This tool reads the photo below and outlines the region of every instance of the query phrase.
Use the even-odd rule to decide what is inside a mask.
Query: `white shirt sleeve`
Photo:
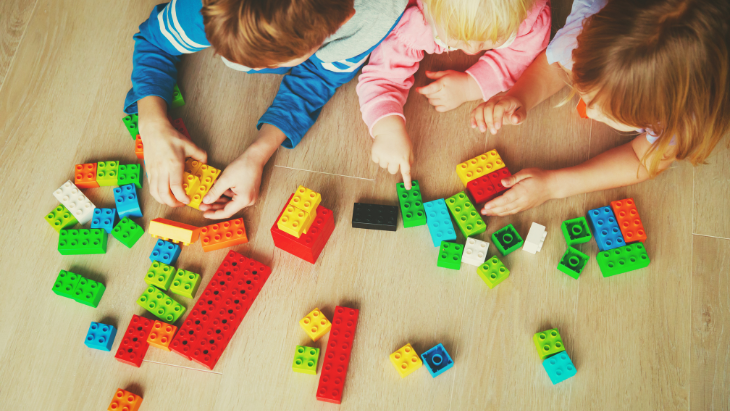
[[[557,33],[546,49],[546,54],[549,65],[558,62],[567,70],[572,70],[572,52],[577,46],[577,36],[582,32],[584,20],[602,9],[606,4],[608,0],[574,0],[571,12],[566,21],[566,24]]]

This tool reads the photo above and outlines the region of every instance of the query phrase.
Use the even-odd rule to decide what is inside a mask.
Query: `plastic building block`
[[[587,105],[581,97],[576,107],[576,110],[580,118],[584,119],[588,119],[589,118],[587,114]]]
[[[100,187],[96,180],[97,176],[97,163],[90,163],[88,164],[77,164],[75,167],[75,175],[74,184],[79,188],[91,188]]]
[[[390,360],[393,364],[398,372],[401,378],[405,377],[421,367],[423,363],[416,352],[413,348],[410,343],[409,343],[390,355]]]
[[[437,377],[447,370],[453,367],[453,361],[441,343],[423,353],[421,357],[427,369],[433,378]]]
[[[157,320],[155,320],[151,330],[147,338],[147,343],[151,346],[168,351],[170,351],[169,345],[172,340],[177,329],[177,327]]]
[[[463,191],[445,200],[446,204],[454,218],[456,223],[464,237],[472,237],[486,231],[486,225],[481,216],[472,203],[469,201],[468,197]]]
[[[297,345],[293,362],[292,369],[295,372],[316,375],[318,359],[319,359],[320,349],[316,348],[301,346]]]
[[[486,259],[489,245],[489,243],[477,239],[471,238],[467,238],[461,262],[466,263],[470,265],[478,267],[484,263]]]
[[[93,214],[91,225],[92,230],[96,228],[105,230],[110,235],[116,223],[117,217],[117,213],[116,209],[107,209],[95,208]]]
[[[495,256],[488,260],[483,264],[478,267],[477,272],[484,282],[492,289],[497,285],[503,281],[509,276],[510,272],[502,262]]]
[[[117,181],[119,161],[107,161],[105,162],[97,162],[97,183],[101,186],[114,186],[118,185]]]
[[[355,203],[353,208],[352,227],[356,228],[389,231],[397,231],[397,223],[398,207],[385,205],[361,203]]]
[[[45,220],[58,232],[65,228],[71,227],[78,223],[78,221],[64,205],[60,204],[55,208],[50,213],[45,216]]]
[[[230,247],[248,242],[243,218],[240,218],[232,220],[213,224],[202,228],[200,234],[201,244],[204,252],[212,251]]]
[[[143,398],[132,393],[124,390],[120,388],[116,392],[112,401],[107,411],[138,411],[141,404],[143,400]]]
[[[205,164],[201,164],[198,170],[199,184],[189,188],[190,192],[190,201],[187,205],[198,210],[206,193],[210,190],[221,171],[211,166]]]
[[[647,237],[637,209],[632,198],[610,202],[613,210],[622,233],[625,243],[630,244],[636,242],[641,242],[645,241]]]
[[[175,294],[190,298],[194,298],[199,286],[201,279],[201,275],[182,269],[178,269],[176,272],[169,290]]]
[[[172,108],[177,108],[183,106],[185,103],[183,97],[177,84],[175,84],[173,90],[173,94],[171,104]]]
[[[69,180],[53,193],[55,198],[68,209],[80,224],[85,224],[92,219],[93,211],[96,207],[70,180]]]
[[[317,207],[316,218],[306,234],[302,234],[300,238],[295,237],[280,230],[275,221],[270,231],[276,247],[285,251],[314,265],[334,230],[334,217],[332,211],[327,209],[320,205]]]
[[[200,162],[192,158],[188,157],[186,160],[184,171],[188,173],[197,176],[200,168],[203,163]],[[185,132],[182,134],[188,135],[184,125],[181,119],[179,119],[182,126]],[[176,127],[174,121],[173,124],[178,131],[183,132],[183,130],[180,130],[177,126]]]
[[[558,270],[576,279],[578,279],[588,260],[589,260],[589,256],[570,246],[568,248],[558,264]]]
[[[491,237],[494,244],[501,253],[505,256],[516,250],[523,245],[523,241],[512,224],[510,224],[493,233]]]
[[[437,264],[438,267],[446,268],[455,270],[459,270],[461,266],[461,261],[463,249],[463,246],[459,244],[442,241],[440,246]]]
[[[591,226],[599,251],[605,251],[624,246],[625,242],[613,212],[611,208],[607,206],[588,211],[588,220]]]
[[[506,167],[496,150],[492,150],[488,152],[457,165],[456,170],[457,174],[465,186],[471,181],[497,170]]]
[[[161,262],[165,264],[170,265],[174,264],[179,256],[181,251],[181,247],[177,244],[158,239],[149,258],[151,262],[157,261]]]
[[[138,305],[146,309],[151,313],[160,319],[173,324],[186,310],[186,308],[168,296],[162,291],[153,286],[149,286],[137,300]]]
[[[82,304],[96,308],[98,305],[105,291],[105,286],[102,284],[96,281],[88,279],[82,277],[74,289],[73,296],[74,300]]]
[[[105,351],[111,351],[112,345],[113,345],[117,330],[114,326],[104,324],[95,322],[92,322],[86,336],[85,345],[90,348]]]
[[[524,243],[523,250],[530,253],[535,254],[541,250],[547,235],[547,233],[544,226],[540,224],[533,222]]]
[[[597,261],[603,277],[607,277],[632,271],[647,267],[651,262],[642,243],[636,243],[610,250],[598,252]]]
[[[175,243],[181,243],[184,245],[188,245],[197,241],[200,233],[200,229],[194,226],[173,221],[160,218],[155,219],[150,221],[148,230],[153,238],[158,238]]]
[[[508,189],[502,185],[502,180],[512,175],[506,167],[504,167],[475,179],[468,182],[466,186],[467,190],[474,200],[474,204],[482,204],[488,202],[499,195]]]
[[[543,366],[549,377],[553,385],[557,384],[576,375],[576,370],[572,362],[567,353],[564,351],[543,360]]]
[[[557,329],[552,329],[537,333],[533,336],[533,340],[539,355],[542,360],[565,350],[561,337]]]
[[[427,224],[434,247],[439,247],[442,241],[451,241],[456,240],[456,235],[454,227],[444,199],[438,199],[424,204],[424,206],[427,218]]]
[[[56,294],[63,297],[75,299],[74,290],[82,278],[84,278],[79,275],[65,270],[61,270],[54,284],[52,291]]]
[[[138,164],[129,164],[125,165],[119,165],[118,172],[117,185],[121,186],[129,184],[134,184],[138,189],[142,189],[142,177],[141,166]]]
[[[570,246],[589,242],[592,237],[591,232],[585,217],[576,218],[564,221],[561,225],[561,229],[565,238],[567,244]]]
[[[138,125],[138,114],[131,114],[123,117],[123,122],[128,131],[130,135],[133,139],[139,134]]]
[[[321,202],[321,195],[311,190],[300,185],[290,199],[289,204],[294,206],[308,213],[308,219],[304,222],[303,232],[306,233],[313,221],[315,217],[314,213]]]
[[[64,229],[59,232],[58,252],[63,255],[103,254],[106,253],[108,233],[101,229]]]
[[[172,282],[175,274],[175,268],[159,261],[153,261],[145,276],[145,281],[147,284],[155,286],[163,290],[167,290]]]
[[[309,219],[309,213],[288,203],[283,212],[277,221],[277,227],[282,231],[299,239],[304,232],[305,224]]]
[[[144,233],[144,230],[137,224],[125,216],[114,228],[112,231],[112,236],[120,242],[129,248],[132,248]]]
[[[324,314],[317,308],[316,308],[301,320],[299,322],[300,325],[313,341],[317,341],[328,332],[331,330],[331,324]]]
[[[141,160],[144,160],[144,146],[140,135],[137,135],[135,141],[135,147],[134,151],[137,158]]]
[[[245,257],[230,250],[175,336],[170,346],[171,350],[187,359],[191,359],[210,369],[214,368],[221,355],[271,274],[270,268],[254,260]]]
[[[337,306],[333,316],[332,326],[323,362],[320,379],[316,396],[317,400],[333,403],[340,404],[344,387],[359,316],[359,310]]]
[[[115,356],[118,361],[137,367],[140,367],[143,360],[149,347],[147,339],[153,325],[153,321],[134,314],[127,328]]]
[[[406,190],[404,184],[405,183],[397,183],[396,188],[399,199],[400,206],[404,228],[414,227],[424,225],[427,223],[427,218],[423,204],[420,190],[420,186],[416,180],[413,180],[411,190]]]
[[[142,217],[142,212],[140,208],[135,186],[134,184],[128,184],[123,186],[114,188],[114,196],[117,210],[120,218],[131,217]]]
[[[185,192],[188,196],[192,198],[193,196],[197,194],[200,187],[200,178],[197,176],[186,171],[183,174],[183,188]]]

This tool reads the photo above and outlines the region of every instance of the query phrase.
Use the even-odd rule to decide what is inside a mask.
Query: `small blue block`
[[[442,241],[451,241],[456,240],[456,235],[454,227],[444,199],[440,199],[424,203],[424,207],[427,215],[427,224],[434,246],[439,247]]]
[[[543,361],[543,365],[553,385],[557,384],[576,375],[576,370],[572,362],[567,353],[564,351],[547,358]]]
[[[117,217],[117,213],[116,209],[107,209],[95,208],[93,213],[93,217],[91,223],[91,228],[94,229],[96,228],[103,229],[110,235],[116,223]]]
[[[158,239],[149,258],[152,262],[156,261],[161,262],[168,265],[173,265],[176,261],[181,251],[181,247],[178,245],[164,240]]]
[[[111,351],[112,346],[116,335],[116,328],[113,326],[95,322],[91,322],[91,324],[85,340],[85,344],[87,347],[104,351]]]
[[[113,189],[116,206],[120,219],[127,217],[142,217],[142,214],[137,197],[136,189],[134,184],[127,184]]]
[[[599,249],[601,251],[605,251],[626,245],[621,231],[611,207],[607,206],[591,210],[587,214],[589,222]]]
[[[421,356],[424,364],[433,378],[438,376],[447,370],[453,367],[453,361],[441,343],[425,352]]]

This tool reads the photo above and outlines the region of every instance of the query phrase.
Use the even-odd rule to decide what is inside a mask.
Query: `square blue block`
[[[444,199],[440,199],[429,202],[423,204],[427,215],[427,224],[434,246],[439,247],[442,241],[451,241],[456,240],[455,230],[448,210]]]
[[[107,209],[95,208],[93,214],[91,224],[91,228],[94,229],[96,228],[103,229],[110,235],[116,223],[117,217],[117,213],[116,209]]]
[[[137,196],[136,189],[134,184],[127,184],[113,189],[116,206],[120,219],[127,217],[142,217],[142,212],[140,208]]]
[[[566,352],[563,351],[544,360],[543,363],[544,368],[548,375],[553,385],[557,384],[576,375],[576,370],[571,360]]]
[[[116,328],[113,326],[94,322],[92,321],[85,340],[85,345],[90,348],[106,351],[111,351],[112,346],[116,335]]]
[[[150,260],[153,262],[156,261],[161,262],[168,265],[173,265],[176,261],[181,251],[181,247],[178,245],[164,240],[158,239],[156,243],[150,256]]]
[[[605,251],[626,245],[621,231],[611,207],[607,206],[591,210],[587,213],[589,223],[600,251]]]
[[[421,356],[423,362],[431,375],[435,378],[447,370],[453,367],[453,361],[441,343],[425,352]]]

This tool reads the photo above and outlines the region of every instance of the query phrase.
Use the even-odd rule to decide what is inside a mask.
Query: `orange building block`
[[[158,219],[151,220],[148,231],[152,236],[154,238],[159,238],[176,243],[181,243],[184,245],[189,245],[197,241],[200,233],[200,228],[194,226],[173,221],[161,218],[156,218]]]
[[[585,102],[581,99],[580,99],[578,104],[576,107],[576,109],[580,117],[584,119],[588,119],[587,112],[587,106]]]
[[[201,228],[200,236],[201,242],[204,252],[207,252],[230,247],[248,242],[244,224],[242,217],[237,219],[218,223]]]
[[[147,341],[151,346],[168,351],[170,351],[169,346],[178,327],[156,320],[153,325],[149,335],[148,336]]]
[[[108,411],[138,411],[143,399],[142,397],[127,391],[120,388],[116,392],[112,401],[109,407],[108,406]]]
[[[100,187],[96,179],[97,167],[97,163],[90,163],[88,164],[77,164],[75,167],[75,175],[74,184],[79,188],[93,188]]]
[[[137,158],[143,160],[144,158],[144,154],[143,143],[140,135],[136,135],[135,146],[135,154]]]
[[[610,202],[626,244],[645,241],[647,237],[637,209],[632,198]]]

